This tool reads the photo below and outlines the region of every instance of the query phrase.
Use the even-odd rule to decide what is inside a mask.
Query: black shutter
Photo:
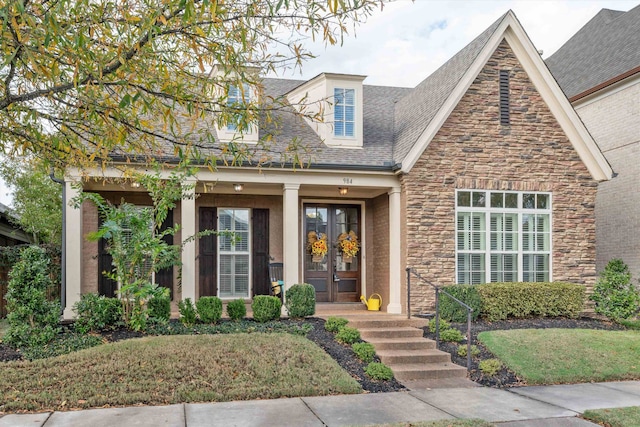
[[[500,121],[501,125],[510,125],[510,108],[509,85],[509,70],[500,70],[499,79],[500,112]]]
[[[269,259],[269,209],[252,209],[252,273],[253,295],[269,295],[269,273],[268,269]]]
[[[110,272],[113,270],[112,257],[107,250],[107,241],[101,238],[98,242],[98,293],[107,297],[117,297],[117,282],[104,275],[104,271]],[[100,216],[98,226],[101,227],[104,219]]]
[[[217,296],[217,235],[207,235],[199,238],[199,296]],[[216,208],[208,207],[201,207],[199,210],[199,231],[212,230],[217,230],[217,213]]]
[[[162,287],[168,288],[170,292],[170,297],[173,301],[173,281],[174,271],[173,266],[165,269],[159,270],[155,275],[155,280],[158,285]],[[166,218],[160,228],[160,231],[163,232],[169,228],[174,226],[173,217],[173,210],[169,210]],[[173,245],[174,240],[172,235],[167,235],[163,237],[163,241],[170,245]]]

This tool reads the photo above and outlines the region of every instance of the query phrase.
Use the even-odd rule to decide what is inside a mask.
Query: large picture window
[[[224,208],[219,210],[218,221],[218,230],[232,232],[233,234],[226,235],[222,233],[218,236],[219,260],[219,297],[224,298],[248,298],[250,294],[249,284],[250,280],[250,266],[249,217],[249,209],[242,209]]]
[[[547,193],[538,193],[458,190],[456,194],[456,267],[457,283],[466,284],[476,284],[492,282],[512,282],[517,281],[538,282],[551,280],[551,195]]]

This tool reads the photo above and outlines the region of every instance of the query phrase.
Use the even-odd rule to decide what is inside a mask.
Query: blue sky
[[[413,87],[426,77],[467,44],[509,9],[513,10],[536,47],[544,52],[542,57],[547,58],[603,8],[626,11],[640,4],[640,0],[478,0],[474,1],[408,0],[397,0],[387,4],[382,11],[377,11],[363,24],[357,28],[355,37],[351,35],[345,38],[343,45],[331,46],[326,49],[321,44],[309,45],[317,57],[304,64],[302,73],[289,71],[281,73],[280,77],[309,79],[322,72],[328,72],[367,75],[366,84]],[[9,190],[0,180],[0,203],[11,204]]]

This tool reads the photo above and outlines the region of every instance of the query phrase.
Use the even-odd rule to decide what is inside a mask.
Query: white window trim
[[[491,283],[491,254],[501,253],[505,251],[491,251],[490,247],[491,224],[490,217],[491,213],[514,213],[518,215],[518,228],[517,273],[517,281],[522,283],[524,274],[523,269],[523,256],[527,254],[547,254],[549,257],[549,282],[553,281],[553,196],[551,192],[531,191],[493,190],[456,189],[454,202],[455,204],[454,225],[455,235],[455,283],[458,283],[459,274],[458,267],[458,254],[459,254],[457,221],[459,212],[472,212],[485,213],[485,250],[475,250],[463,251],[464,253],[479,254],[485,254],[485,283]],[[522,216],[526,214],[549,214],[549,251],[524,251],[523,247]],[[518,208],[494,208],[490,207],[490,193],[514,193],[518,195]],[[486,207],[458,207],[458,192],[464,192],[485,193]],[[543,194],[549,196],[549,207],[546,209],[527,209],[521,208],[524,194]]]
[[[217,267],[216,271],[217,281],[217,296],[223,300],[227,301],[241,298],[246,300],[251,298],[253,285],[252,280],[252,226],[252,209],[239,207],[217,207],[216,223],[217,228],[219,231],[219,226],[220,212],[224,210],[246,210],[248,213],[247,246],[248,250],[243,252],[233,251],[222,251],[220,247],[220,236],[216,236],[217,253],[216,257]],[[221,267],[220,259],[222,255],[248,255],[248,285],[247,296],[221,296]]]

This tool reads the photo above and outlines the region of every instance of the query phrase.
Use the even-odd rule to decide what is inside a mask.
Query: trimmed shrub
[[[212,323],[216,323],[222,318],[223,307],[221,299],[215,296],[205,296],[198,299],[196,303],[196,307],[199,318],[201,322],[210,324]]]
[[[79,333],[84,334],[94,330],[95,332],[114,328],[123,322],[123,317],[122,302],[117,298],[109,298],[93,293],[82,295],[79,301],[73,305],[73,310],[76,315],[74,329]]]
[[[479,368],[481,372],[485,375],[489,376],[493,376],[497,374],[502,368],[502,364],[499,360],[494,358],[495,359],[487,359],[479,362]]]
[[[147,303],[148,312],[149,318],[158,321],[168,321],[171,316],[171,304],[170,297],[162,296],[153,296]]]
[[[365,373],[373,379],[376,380],[385,380],[385,381],[393,379],[393,373],[391,369],[383,363],[375,362],[371,362],[365,369]]]
[[[290,317],[295,318],[301,318],[314,315],[315,313],[315,306],[316,302],[315,289],[312,285],[304,283],[302,284],[295,284],[285,292],[285,306]]]
[[[192,325],[196,323],[197,318],[197,314],[195,306],[190,298],[186,298],[185,300],[179,301],[178,305],[180,316],[180,321],[185,325]]]
[[[353,344],[361,339],[360,333],[357,329],[346,326],[342,326],[338,331],[335,337],[337,341],[341,342],[345,344]]]
[[[348,320],[344,318],[332,316],[330,317],[329,317],[325,323],[325,330],[330,332],[334,332],[335,333],[339,331],[339,329],[347,325],[348,324]]]
[[[467,345],[459,345],[458,348],[457,352],[458,356],[462,357],[466,357],[467,355]],[[476,357],[480,355],[480,351],[477,345],[471,345],[471,355],[472,357]]]
[[[616,320],[628,319],[638,312],[640,301],[640,294],[635,286],[631,282],[631,274],[627,265],[621,259],[612,259],[601,273],[590,299],[595,302],[595,309],[596,313],[601,314],[611,319]]]
[[[453,328],[450,329],[440,330],[440,340],[444,342],[459,342],[463,340],[464,338],[463,334],[458,330]]]
[[[39,346],[49,342],[59,333],[60,303],[47,301],[46,296],[46,291],[52,284],[48,266],[51,260],[44,250],[36,246],[30,246],[22,249],[19,261],[15,264],[9,274],[10,278],[6,295],[9,328],[4,338],[5,343],[17,348]]]
[[[365,342],[360,342],[352,344],[352,349],[358,358],[364,362],[368,363],[372,362],[375,355],[375,349],[373,345],[369,343]]]
[[[471,313],[473,321],[477,320],[481,312],[482,303],[480,295],[475,285],[451,285],[441,288],[459,300],[470,306],[474,311]],[[467,310],[444,293],[440,293],[439,305],[440,317],[452,322],[467,322]]]
[[[439,330],[440,328],[440,333],[442,333],[442,331],[450,329],[451,327],[450,323],[445,320],[441,318],[440,318],[438,324]],[[430,332],[435,334],[436,332],[436,322],[435,318],[431,320],[429,320],[428,327]]]
[[[253,316],[255,321],[262,323],[278,319],[280,317],[282,304],[280,298],[273,296],[263,295],[259,295],[254,297],[252,305]]]
[[[230,319],[235,320],[233,321],[238,321],[242,319],[246,316],[246,308],[245,303],[243,299],[235,299],[237,300],[230,301],[227,305],[227,313]]]
[[[503,320],[509,317],[521,318],[534,316],[549,317],[561,316],[571,318],[577,318],[584,307],[585,297],[585,286],[576,284],[557,282],[523,282],[521,283],[495,283],[476,285],[482,300],[482,316],[491,321]]]

